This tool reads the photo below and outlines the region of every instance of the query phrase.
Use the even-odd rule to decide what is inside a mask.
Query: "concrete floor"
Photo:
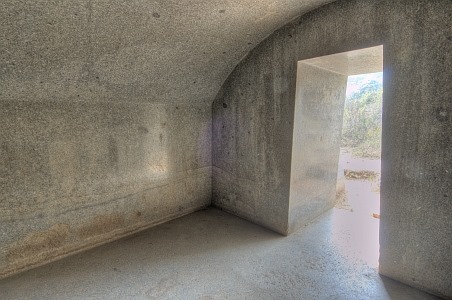
[[[366,255],[368,246],[363,243],[368,235],[364,231],[354,230],[354,214],[347,210],[335,208],[287,238],[216,209],[200,211],[120,240],[0,281],[0,299],[411,299],[439,299],[430,295],[378,275],[373,255]]]

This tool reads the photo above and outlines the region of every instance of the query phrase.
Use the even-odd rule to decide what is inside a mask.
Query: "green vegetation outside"
[[[361,88],[346,98],[345,104],[342,134],[342,147],[352,148],[353,156],[380,159],[381,153],[382,101],[382,97],[383,89],[381,81],[371,80],[361,86]]]

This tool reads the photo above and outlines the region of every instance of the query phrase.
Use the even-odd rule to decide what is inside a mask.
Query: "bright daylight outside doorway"
[[[379,246],[380,188],[381,160],[382,103],[383,87],[382,81],[383,77],[383,72],[349,76],[348,78],[342,130],[342,137],[338,173],[336,204],[336,208],[339,208],[336,221],[348,229],[346,235],[342,235],[343,239],[337,239],[342,249],[347,252],[347,256],[354,257],[363,263],[378,268]]]
[[[353,269],[379,268],[379,206],[380,159],[382,135],[382,113],[383,45],[378,46],[307,59],[298,62],[293,144],[292,148],[290,202],[290,225],[303,225],[303,220],[312,220],[312,216],[318,215],[334,206],[331,222],[331,241],[336,254],[344,258]]]

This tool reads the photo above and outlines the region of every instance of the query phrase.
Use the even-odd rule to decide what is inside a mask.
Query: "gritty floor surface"
[[[354,214],[348,210],[334,208],[304,228],[288,237],[284,237],[217,209],[207,209],[158,226],[126,238],[0,281],[0,299],[348,299],[438,299],[430,295],[378,275],[373,255],[367,255],[366,232],[355,229]]]

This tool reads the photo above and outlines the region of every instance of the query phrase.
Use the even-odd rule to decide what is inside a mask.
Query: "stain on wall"
[[[172,105],[117,103],[53,102],[1,101],[0,122],[0,233],[0,277],[122,236],[131,232],[151,226],[191,212],[210,205],[211,151],[211,111],[209,107],[203,108],[178,105],[177,111]]]
[[[27,236],[13,243],[9,248],[6,254],[6,258],[12,265],[27,265],[39,262],[43,260],[51,258],[65,244],[70,233],[70,227],[66,224],[56,224],[46,230],[38,231],[29,233]]]
[[[125,217],[117,213],[116,214],[96,216],[93,220],[86,222],[89,224],[83,226],[77,230],[77,235],[83,238],[87,238],[94,237],[98,235],[105,234],[125,227]]]

